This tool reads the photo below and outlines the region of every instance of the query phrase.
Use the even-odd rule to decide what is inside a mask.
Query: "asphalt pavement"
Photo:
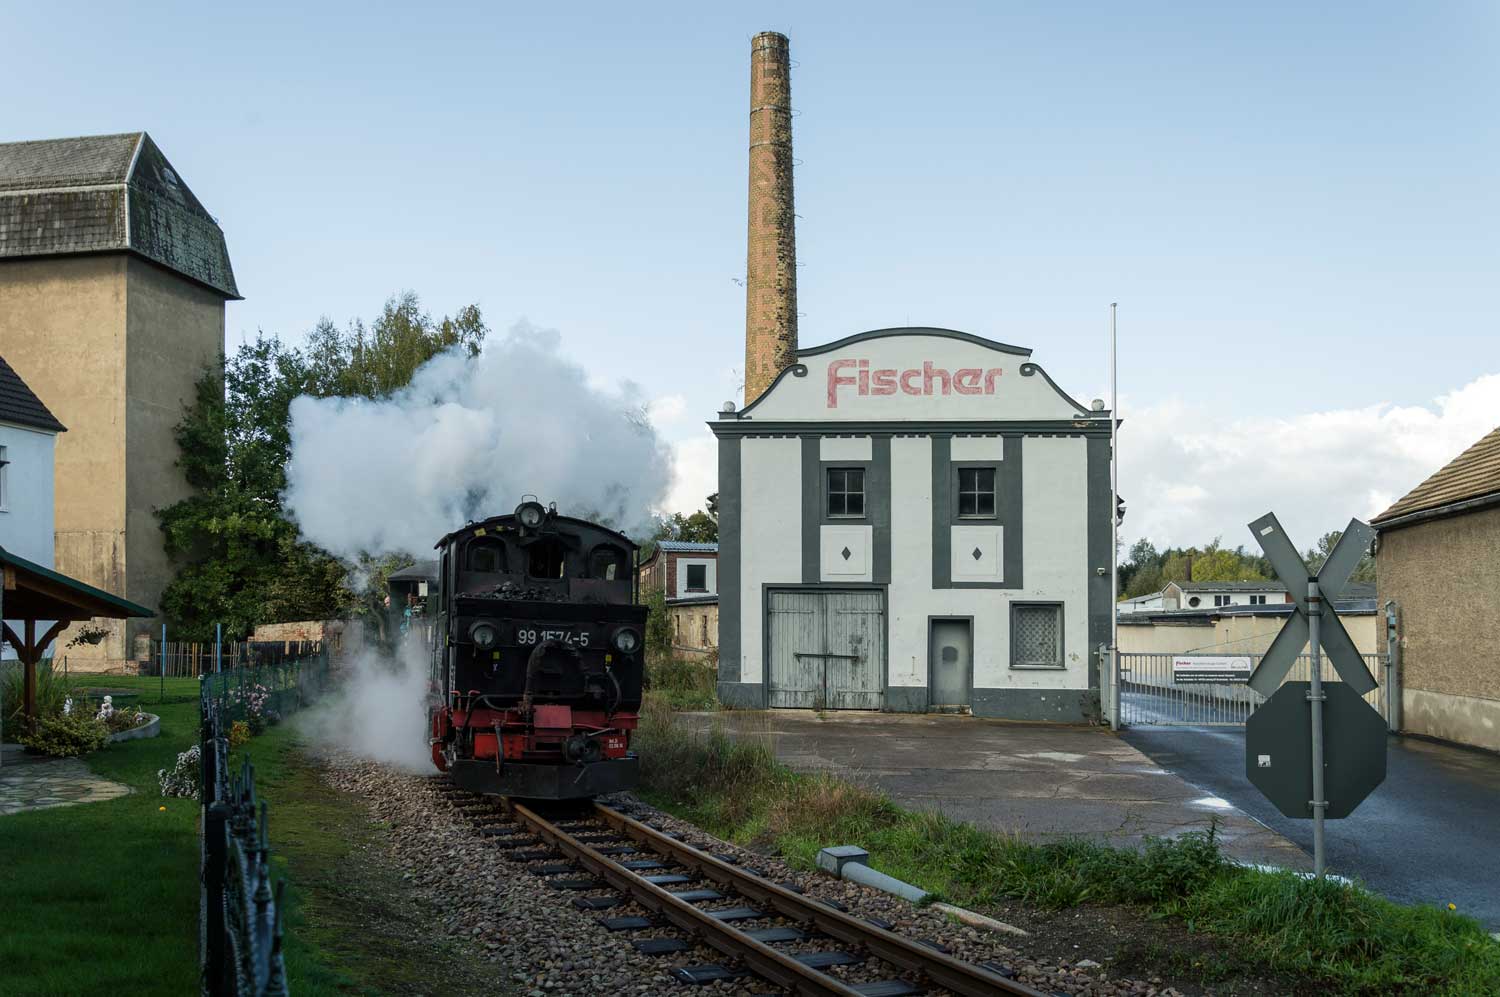
[[[1327,861],[1330,871],[1358,879],[1376,891],[1402,903],[1456,904],[1459,910],[1481,921],[1489,931],[1500,931],[1500,755],[1404,737],[1388,738],[1388,777],[1349,818],[1326,822]],[[1125,740],[1166,770],[1228,802],[1312,854],[1312,821],[1284,817],[1245,777],[1243,727],[1162,727],[1134,726],[1121,733]]]

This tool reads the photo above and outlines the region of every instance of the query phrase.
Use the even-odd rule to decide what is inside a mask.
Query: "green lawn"
[[[163,718],[161,737],[113,744],[86,759],[96,774],[131,786],[133,794],[111,801],[0,817],[0,994],[126,993],[183,995],[196,992],[198,984],[198,803],[160,797],[156,773],[197,740],[198,700],[196,679],[169,679],[161,702],[156,678],[74,676],[74,684],[142,689],[136,705]],[[376,833],[351,801],[324,785],[303,757],[292,725],[282,724],[255,739],[244,749],[256,764],[258,789],[270,803],[270,839],[276,862],[289,877],[287,972],[294,994],[409,992],[432,963],[431,945],[407,940],[423,923],[406,900],[399,876],[358,859],[354,852],[369,845]]]

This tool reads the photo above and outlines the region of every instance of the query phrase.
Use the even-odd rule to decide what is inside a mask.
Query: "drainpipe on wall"
[[[1401,642],[1399,634],[1399,610],[1395,600],[1390,600],[1385,604],[1387,649],[1385,668],[1388,731],[1396,734],[1401,730],[1402,696],[1400,668],[1401,650]]]

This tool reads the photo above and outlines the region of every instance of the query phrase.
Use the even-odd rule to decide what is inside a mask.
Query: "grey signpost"
[[[1269,700],[1246,721],[1246,768],[1249,779],[1287,816],[1313,818],[1315,872],[1320,878],[1325,870],[1324,819],[1347,816],[1385,777],[1385,722],[1360,697],[1378,687],[1332,607],[1373,538],[1373,528],[1353,519],[1319,571],[1312,574],[1275,517],[1268,513],[1249,527],[1294,601],[1294,610],[1249,679],[1249,685]],[[1310,682],[1283,682],[1306,644],[1311,658]],[[1325,649],[1342,683],[1326,687],[1322,680],[1322,653]],[[1297,733],[1298,726],[1310,735],[1304,742]]]

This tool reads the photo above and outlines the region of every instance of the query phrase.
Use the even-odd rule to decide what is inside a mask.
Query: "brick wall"
[[[785,368],[796,362],[797,328],[795,239],[789,45],[786,36],[768,31],[754,37],[752,44],[748,235],[746,287],[746,331],[745,404],[754,401]]]

